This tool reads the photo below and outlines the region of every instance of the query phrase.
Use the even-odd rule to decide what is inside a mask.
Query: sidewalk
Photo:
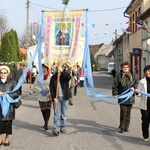
[[[23,83],[22,86],[22,93],[21,98],[23,98],[36,92],[34,90],[33,88],[33,84],[31,84]]]

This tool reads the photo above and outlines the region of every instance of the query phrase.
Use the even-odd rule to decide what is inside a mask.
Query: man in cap
[[[23,69],[21,68],[19,62],[18,64],[17,62],[16,67],[13,71],[13,73],[12,78],[18,83],[19,80],[23,73]],[[22,94],[22,86],[20,86],[19,91],[20,89],[20,94]]]

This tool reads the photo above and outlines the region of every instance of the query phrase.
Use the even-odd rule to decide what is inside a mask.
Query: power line
[[[31,2],[32,5],[35,5],[41,7],[48,8],[54,10],[58,10],[58,9],[45,6],[37,4]]]
[[[108,35],[101,37],[93,39],[89,39],[89,41],[97,40],[101,39],[112,36],[113,35],[115,34],[111,34],[109,35]]]
[[[110,11],[122,9],[127,8],[127,6],[123,7],[122,7],[110,9],[96,10],[89,10],[89,12],[97,12],[106,11]],[[48,9],[59,10],[56,8],[54,8],[41,5],[34,3],[31,2],[31,4],[41,7],[50,8]]]
[[[108,11],[117,10],[126,8],[128,7],[121,7],[117,8],[110,9],[98,10],[91,10],[88,12],[95,12]]]

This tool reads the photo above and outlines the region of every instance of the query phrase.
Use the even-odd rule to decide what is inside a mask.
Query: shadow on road
[[[94,134],[102,134],[103,138],[104,138],[108,141],[112,143],[113,146],[114,144],[116,148],[121,150],[122,149],[122,145],[119,145],[117,141],[116,142],[116,138],[117,138],[128,143],[137,144],[135,145],[139,144],[138,145],[150,146],[150,143],[146,143],[142,141],[143,140],[137,137],[127,136],[128,133],[124,133],[124,134],[117,132],[120,130],[117,128],[113,127],[100,124],[99,124],[94,121],[88,120],[72,119],[68,119],[67,121],[71,124],[73,125],[66,125],[69,127],[74,128],[74,131],[70,133],[67,134],[78,134],[80,132],[87,132]]]
[[[45,131],[42,127],[41,125],[41,127],[35,124],[32,124],[28,122],[23,121],[16,119],[13,121],[13,128],[16,130],[25,129],[33,131],[39,132],[49,137],[52,136],[50,133]]]

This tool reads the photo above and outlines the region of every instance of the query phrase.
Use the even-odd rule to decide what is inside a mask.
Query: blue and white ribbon
[[[94,88],[93,76],[92,75],[91,64],[90,55],[88,39],[88,23],[87,10],[86,13],[86,24],[85,41],[84,57],[82,69],[84,73],[85,80],[84,81],[84,87],[86,91],[87,95],[89,95],[91,97],[95,98],[104,102],[108,104],[116,105],[121,104],[128,100],[134,93],[134,91],[130,89],[128,89],[124,92],[121,94],[116,96],[112,96],[104,94],[103,93],[98,91],[98,90]],[[107,101],[101,98],[103,98],[124,99],[122,102],[118,103],[114,103]],[[94,94],[91,92],[89,90],[86,83],[86,77],[88,80],[88,82],[91,88],[95,94]],[[88,74],[87,72],[88,70]]]

